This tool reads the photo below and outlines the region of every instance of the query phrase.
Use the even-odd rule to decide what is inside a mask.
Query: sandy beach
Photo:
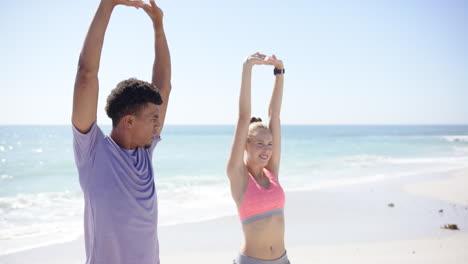
[[[423,263],[468,263],[468,192],[464,191],[468,185],[468,168],[449,172],[407,177],[379,182],[339,187],[316,191],[288,192],[286,212],[286,243],[291,263]],[[161,263],[231,263],[240,246],[242,238],[240,224],[235,215],[202,222],[160,227],[159,231]],[[85,263],[83,238],[73,241],[0,256],[0,263]],[[447,224],[456,224],[460,230],[449,230],[441,228]]]

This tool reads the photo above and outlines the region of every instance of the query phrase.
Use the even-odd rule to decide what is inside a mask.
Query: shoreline
[[[315,191],[300,191],[288,192],[285,211],[286,223],[286,244],[291,263],[334,263],[351,260],[367,263],[378,261],[380,263],[414,263],[423,259],[445,264],[444,260],[459,260],[468,261],[468,202],[468,192],[461,192],[462,186],[468,186],[468,169],[460,169],[446,173],[388,180],[381,182],[345,186]],[[161,263],[213,263],[230,262],[237,253],[242,241],[241,226],[237,216],[227,216],[200,222],[158,227]],[[41,247],[0,256],[0,263],[85,263],[85,257],[83,237],[69,242]],[[460,230],[452,230],[440,229],[444,224],[457,224]]]

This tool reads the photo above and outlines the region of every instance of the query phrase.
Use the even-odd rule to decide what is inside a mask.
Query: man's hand
[[[163,16],[163,12],[156,4],[154,0],[150,0],[150,5],[144,3],[142,7],[151,19],[152,20],[154,25],[157,26],[161,26],[162,24]],[[123,0],[119,0],[121,1]]]

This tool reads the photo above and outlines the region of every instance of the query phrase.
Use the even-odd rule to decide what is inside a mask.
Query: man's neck
[[[110,136],[115,143],[120,147],[124,149],[131,150],[136,148],[137,147],[133,145],[131,141],[131,137],[129,137],[128,133],[125,132],[125,131],[118,127],[114,127],[116,128],[113,128],[110,134]]]

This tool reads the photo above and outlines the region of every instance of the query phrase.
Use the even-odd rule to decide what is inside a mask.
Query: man
[[[72,122],[73,126],[75,160],[78,168],[80,183],[84,194],[85,204],[84,220],[85,224],[85,242],[87,263],[124,264],[130,263],[155,264],[159,263],[159,248],[157,232],[157,198],[155,190],[151,159],[153,150],[159,141],[165,118],[171,86],[171,73],[170,56],[163,26],[163,14],[153,0],[148,4],[141,1],[115,0],[101,0],[85,40],[80,56],[74,91]],[[112,120],[113,126],[110,136],[105,136],[96,123],[98,94],[98,74],[100,58],[105,33],[113,8],[118,5],[123,5],[143,8],[152,20],[155,34],[155,57],[151,84],[146,82],[134,79],[125,80],[118,84],[108,97],[106,109],[107,114]]]

